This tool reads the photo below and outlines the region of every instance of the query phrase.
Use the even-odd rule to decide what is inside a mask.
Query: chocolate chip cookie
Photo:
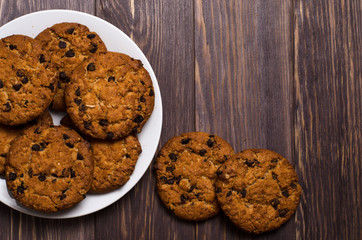
[[[58,82],[58,87],[51,107],[56,110],[65,111],[64,94],[65,85],[71,81],[70,76],[75,67],[77,66],[87,58],[95,53],[107,51],[105,45],[97,33],[90,31],[86,26],[76,23],[61,23],[53,25],[52,27],[46,29],[39,34],[36,39],[41,41],[43,47],[48,53],[44,56],[44,60],[50,60],[51,62],[50,69],[56,74]]]
[[[75,69],[71,77],[72,81],[67,85],[65,96],[67,111],[77,128],[85,134],[98,139],[120,139],[132,133],[138,133],[149,118],[153,110],[154,104],[154,91],[151,79],[148,73],[142,65],[141,61],[135,60],[124,54],[112,52],[108,52],[95,55],[86,60]]]
[[[1,39],[0,44],[0,123],[11,126],[24,124],[40,116],[50,104],[54,96],[56,88],[56,80],[51,71],[47,68],[48,64],[46,61],[41,61],[43,50],[39,42],[29,37],[21,35],[15,35]]]
[[[53,121],[51,116],[48,111],[45,111],[40,117],[30,122],[29,122],[24,126],[8,126],[0,124],[0,175],[3,175],[5,170],[5,164],[9,149],[12,142],[24,129],[25,128],[31,127],[35,125],[45,126],[49,126],[53,125]]]
[[[111,191],[124,185],[129,179],[134,170],[137,161],[142,151],[141,146],[136,135],[130,135],[125,138],[118,140],[110,141],[98,140],[90,138],[87,138],[88,142],[90,143],[94,159],[94,169],[93,178],[90,191],[96,193],[102,193]],[[61,120],[61,125],[74,128],[74,125],[71,121],[68,115]]]
[[[296,209],[300,200],[301,188],[299,184],[297,175],[291,164],[281,155],[272,151],[264,149],[249,149],[236,154],[223,163],[217,172],[218,178],[216,182],[216,188],[217,198],[223,211],[231,220],[237,226],[246,231],[257,234],[275,229],[284,223],[292,216]]]
[[[53,212],[72,207],[84,198],[90,187],[93,173],[93,157],[88,143],[81,138],[74,130],[59,126],[38,129],[38,125],[25,130],[23,134],[17,137],[13,142],[9,150],[8,163],[6,166],[6,178],[7,186],[15,199],[25,206],[33,209],[48,212]]]
[[[157,158],[155,166],[157,179],[157,188],[158,194],[163,203],[177,216],[184,219],[195,221],[207,219],[215,215],[219,212],[219,207],[216,198],[214,185],[216,178],[216,172],[219,166],[234,153],[232,147],[224,140],[217,136],[202,132],[190,132],[171,138],[162,148]]]

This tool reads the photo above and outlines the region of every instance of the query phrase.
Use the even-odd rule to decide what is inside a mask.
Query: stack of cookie
[[[298,206],[301,190],[296,172],[288,161],[278,153],[264,149],[249,149],[235,154],[231,146],[224,140],[219,137],[202,132],[193,132],[174,137],[167,142],[160,151],[155,164],[158,194],[162,202],[177,216],[183,219],[194,221],[204,220],[216,215],[221,209],[235,225],[246,231],[257,234],[278,228],[292,216]]]
[[[118,188],[127,182],[134,169],[137,160],[142,150],[136,134],[140,132],[153,111],[154,103],[154,91],[151,79],[141,62],[121,53],[108,52],[105,45],[97,33],[91,32],[87,27],[77,23],[59,23],[43,31],[35,39],[17,34],[0,40],[0,124],[0,134],[2,143],[0,147],[0,173],[5,175],[7,186],[14,198],[27,207],[42,211],[53,212],[71,207],[83,199],[88,191],[102,193]],[[54,126],[50,115],[47,111],[48,106],[57,111],[66,111],[69,115],[61,121],[63,126]]]

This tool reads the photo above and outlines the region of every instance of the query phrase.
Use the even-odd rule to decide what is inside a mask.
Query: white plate
[[[160,137],[162,125],[162,105],[160,92],[157,80],[150,64],[145,56],[135,43],[125,34],[113,25],[97,17],[87,14],[79,12],[66,10],[50,10],[32,13],[18,18],[0,27],[0,38],[15,34],[23,34],[34,38],[39,33],[46,28],[58,23],[65,22],[76,22],[87,26],[90,30],[98,33],[106,45],[108,50],[124,53],[141,60],[148,71],[152,79],[155,92],[155,108],[150,118],[143,128],[142,132],[138,136],[140,142],[142,147],[142,153],[137,162],[135,169],[128,182],[119,189],[106,194],[88,194],[84,200],[71,209],[49,214],[30,210],[18,204],[14,199],[9,196],[4,179],[0,179],[0,201],[12,208],[24,213],[45,218],[56,218],[58,219],[78,217],[92,213],[104,208],[117,201],[135,186],[148,168],[154,156]],[[59,124],[62,114],[52,113],[55,124]]]

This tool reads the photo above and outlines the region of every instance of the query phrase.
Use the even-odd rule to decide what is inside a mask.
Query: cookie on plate
[[[301,188],[299,184],[297,175],[291,164],[281,155],[272,151],[264,149],[248,149],[236,154],[223,163],[223,165],[217,170],[218,178],[216,185],[217,198],[223,211],[231,220],[238,227],[246,231],[257,234],[275,229],[284,223],[292,216],[296,209],[300,200]]]
[[[190,132],[171,138],[163,147],[159,153],[155,165],[157,181],[157,188],[158,194],[163,203],[177,216],[184,219],[195,221],[207,219],[215,215],[219,212],[219,208],[216,198],[214,185],[216,178],[216,172],[219,166],[234,153],[232,147],[224,140],[217,136],[202,132]]]
[[[56,88],[56,80],[54,76],[47,67],[49,64],[41,59],[43,51],[39,42],[29,37],[21,35],[14,35],[1,39],[0,44],[0,123],[11,126],[24,124],[40,116],[50,104],[54,96]]]
[[[90,190],[90,192],[99,193],[109,192],[122,186],[128,181],[134,170],[137,161],[142,151],[141,146],[136,135],[130,135],[125,138],[119,140],[109,141],[87,138],[88,142],[90,143],[94,159],[94,169],[93,178]],[[74,128],[74,125],[68,115],[61,120],[61,125]]]
[[[107,51],[105,45],[97,33],[91,31],[85,26],[78,23],[70,23],[66,22],[56,24],[51,27],[46,29],[35,38],[40,41],[43,47],[48,52],[45,56],[45,60],[50,60],[51,62],[50,69],[56,74],[58,82],[58,88],[51,106],[54,110],[65,111],[64,94],[65,85],[71,80],[70,76],[75,67],[77,66],[87,58],[95,53]]]
[[[4,173],[5,168],[5,164],[9,149],[12,142],[24,129],[35,125],[42,125],[49,126],[53,125],[53,121],[51,116],[49,112],[45,111],[40,117],[30,122],[29,122],[24,126],[8,126],[0,124],[0,175],[3,175]]]
[[[34,126],[25,130],[24,133],[16,138],[10,148],[8,158],[8,162],[5,169],[7,186],[15,199],[25,206],[33,209],[48,212],[53,212],[69,208],[73,206],[84,198],[90,187],[93,173],[93,157],[88,143],[84,140],[73,130],[60,126],[42,127]]]
[[[149,118],[153,110],[154,104],[154,91],[151,78],[139,60],[136,60],[124,54],[112,52],[108,52],[95,55],[85,61],[75,69],[71,77],[72,81],[67,86],[65,95],[67,111],[75,125],[80,131],[89,136],[100,139],[120,139],[132,133],[138,133]]]

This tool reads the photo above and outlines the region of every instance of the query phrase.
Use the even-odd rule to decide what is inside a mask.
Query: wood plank
[[[291,1],[284,0],[228,1],[207,1],[197,0],[195,4],[195,51],[196,61],[195,65],[196,97],[196,130],[211,132],[224,138],[231,143],[237,152],[249,148],[265,148],[277,151],[293,162],[292,155],[291,135],[292,131],[292,42]],[[222,213],[213,219],[197,224],[197,239],[250,239],[254,237],[249,234],[245,233],[235,227]],[[264,234],[259,238],[266,239],[294,239],[296,230],[293,218],[277,231]]]
[[[68,220],[51,220],[36,218],[23,214],[11,209],[0,203],[0,221],[2,228],[0,232],[0,239],[83,239],[94,239],[94,217],[93,215],[81,218]],[[89,13],[94,13],[95,0],[82,2],[69,0],[60,1],[52,0],[14,0],[10,1],[6,0],[0,0],[0,26],[18,17],[32,12],[49,9],[67,9],[76,10]]]
[[[362,169],[361,155],[362,145],[362,62],[362,33],[362,4],[360,0],[349,0],[333,1],[295,0],[295,29],[294,34],[295,40],[294,89],[295,93],[294,132],[294,158],[297,162],[304,193],[300,207],[297,213],[297,239],[362,239],[361,179]]]
[[[171,1],[167,0],[137,1],[132,0],[126,1],[104,0],[97,3],[97,15],[117,26],[134,40],[148,58],[156,74],[161,90],[163,101],[163,129],[160,143],[164,144],[168,139],[183,132],[194,131],[194,79],[193,12],[193,1]],[[164,207],[157,196],[155,188],[155,175],[151,166],[145,175],[132,191],[115,204],[96,215],[96,239],[193,239],[195,235],[195,224],[179,220]]]

